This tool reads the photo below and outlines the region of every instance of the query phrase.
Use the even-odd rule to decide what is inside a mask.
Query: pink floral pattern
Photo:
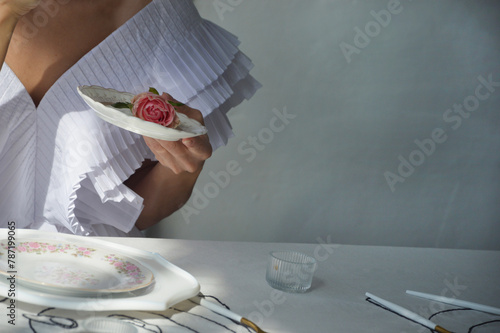
[[[80,246],[64,242],[54,242],[54,243],[34,241],[26,241],[24,242],[19,242],[16,248],[18,253],[26,253],[38,255],[49,254],[67,254],[77,258],[93,258],[94,254],[98,253],[96,249],[88,247]],[[75,270],[74,268],[64,267],[46,266],[44,265],[40,268],[44,271],[36,272],[46,276],[51,276],[50,280],[66,286],[73,286],[78,287],[95,285],[100,281],[92,275],[80,270]],[[113,254],[107,254],[100,258],[112,265],[118,274],[122,275],[125,279],[126,287],[137,285],[145,282],[146,277],[139,267],[126,259]],[[6,250],[8,245],[1,241],[0,247]]]
[[[30,241],[28,242],[20,242],[16,248],[18,253],[32,253],[41,255],[45,253],[62,253],[69,254],[75,257],[82,257],[91,258],[96,249],[78,246],[66,243],[52,243],[42,242]],[[1,246],[5,249],[7,249],[7,245],[1,242]]]
[[[123,274],[127,279],[127,284],[130,285],[142,284],[145,280],[145,276],[139,267],[128,261],[113,254],[109,254],[111,255],[107,255],[102,259],[109,262],[109,264],[115,267],[119,274]]]

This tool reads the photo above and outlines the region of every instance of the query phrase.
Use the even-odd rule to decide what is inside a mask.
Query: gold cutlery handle
[[[244,325],[249,327],[256,331],[258,333],[267,333],[261,329],[255,324],[249,320],[243,317],[242,317],[240,322]]]

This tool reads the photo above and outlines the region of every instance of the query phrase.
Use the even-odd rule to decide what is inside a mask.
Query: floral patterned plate
[[[120,102],[126,102],[130,103],[135,94],[117,91],[113,89],[96,86],[81,86],[76,89],[86,103],[93,109],[100,118],[114,125],[132,132],[142,135],[162,140],[175,141],[184,138],[199,136],[207,133],[207,129],[203,125],[181,113],[177,113],[181,124],[175,129],[165,127],[161,125],[143,120],[132,115],[131,111],[127,108],[115,108],[110,105]]]
[[[44,289],[40,282],[36,285],[23,283],[19,277],[24,277],[26,269],[31,269],[29,265],[38,265],[37,260],[29,258],[47,258],[51,255],[42,254],[21,254],[21,252],[11,253],[0,246],[0,263],[4,265],[4,270],[8,264],[9,277],[0,276],[0,296],[14,298],[20,302],[55,308],[79,311],[109,311],[122,310],[163,311],[181,302],[197,295],[200,290],[200,284],[192,275],[171,263],[159,254],[128,246],[96,237],[89,237],[47,232],[25,229],[17,229],[13,237],[12,230],[0,229],[0,243],[8,239],[12,242],[17,249],[23,242],[46,243],[46,251],[56,250],[61,243],[59,248],[64,250],[68,244],[73,250],[61,255],[68,258],[70,263],[76,262],[83,263],[90,259],[92,265],[82,264],[79,268],[83,270],[103,265],[110,276],[115,278],[119,271],[116,267],[124,267],[118,263],[127,261],[138,267],[144,276],[148,276],[150,271],[155,281],[142,289],[139,285],[125,288],[131,291],[125,292],[107,292],[101,293],[93,291],[87,292],[80,291],[79,295],[67,293],[68,287],[60,287]],[[119,283],[114,286],[115,290],[121,289]],[[126,284],[126,277],[118,279]],[[93,259],[84,256],[92,254]],[[147,282],[149,278],[146,278],[143,284]],[[101,255],[98,259],[95,254]],[[138,275],[128,274],[134,277]],[[28,261],[22,260],[26,257]]]
[[[154,277],[151,271],[133,259],[114,251],[107,250],[94,246],[90,246],[64,241],[36,239],[25,239],[16,242],[17,282],[37,290],[75,295],[87,295],[101,293],[117,293],[134,291],[148,286],[153,283]],[[9,277],[11,271],[8,266],[9,261],[5,258],[8,252],[8,239],[0,240],[0,273]]]

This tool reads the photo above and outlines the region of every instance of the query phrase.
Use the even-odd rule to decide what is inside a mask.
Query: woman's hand
[[[212,149],[207,135],[204,135],[185,139],[177,141],[167,141],[144,137],[145,142],[155,155],[160,164],[170,169],[175,174],[179,174],[184,172],[195,173],[201,171],[204,163],[212,154]],[[203,118],[201,112],[185,105],[180,107],[176,107],[176,111],[185,114],[190,118],[194,119],[203,124]],[[174,102],[178,102],[169,95],[168,99]]]

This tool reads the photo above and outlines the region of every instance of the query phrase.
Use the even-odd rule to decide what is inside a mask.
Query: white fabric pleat
[[[0,87],[0,127],[0,185],[9,186],[13,198],[2,197],[0,208],[9,212],[8,218],[23,221],[23,225],[38,228],[47,224],[55,225],[58,231],[84,235],[123,235],[130,233],[139,234],[133,226],[142,208],[142,198],[122,184],[147,159],[155,158],[140,136],[104,122],[88,107],[77,93],[76,88],[81,85],[97,85],[135,93],[145,91],[152,86],[201,111],[214,149],[226,143],[232,132],[226,113],[231,108],[252,96],[260,85],[249,73],[253,63],[238,49],[238,38],[218,26],[201,18],[192,3],[184,0],[155,0],[80,60],[51,87],[36,110],[24,88],[7,66],[2,69]]]
[[[36,128],[35,107],[26,100],[27,95],[22,85],[10,71],[3,69],[0,73],[0,127],[0,215],[2,219],[0,225],[5,228],[8,221],[16,221],[16,228],[26,228],[32,221],[34,214],[35,186]]]

